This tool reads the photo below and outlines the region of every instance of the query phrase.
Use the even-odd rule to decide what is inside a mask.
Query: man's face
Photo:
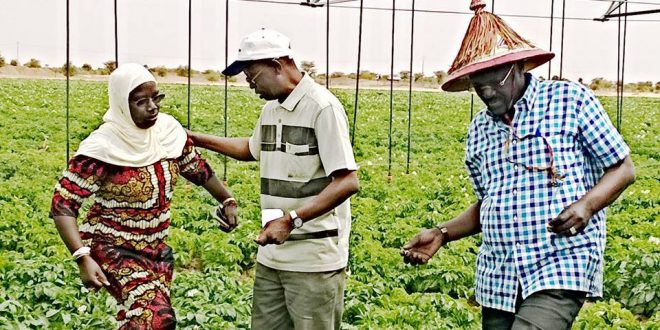
[[[134,89],[129,95],[129,106],[131,117],[136,126],[143,129],[147,129],[155,124],[157,119],[160,107],[159,105],[160,101],[164,98],[164,94],[160,94],[156,82],[145,82]]]
[[[254,90],[256,94],[260,96],[260,98],[267,100],[272,100],[277,99],[277,93],[278,79],[277,81],[278,71],[276,65],[277,63],[275,59],[267,61],[258,61],[250,64],[243,70],[250,88]]]
[[[480,98],[494,115],[501,116],[505,114],[513,105],[515,101],[516,90],[520,87],[520,78],[523,74],[517,64],[506,64],[485,71],[479,72],[469,77],[472,85]]]

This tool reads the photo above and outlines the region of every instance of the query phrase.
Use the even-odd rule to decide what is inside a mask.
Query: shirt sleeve
[[[249,149],[252,156],[255,160],[260,160],[261,144],[262,140],[261,133],[261,114],[256,123],[255,127],[251,136],[249,139]]]
[[[630,151],[622,137],[613,126],[609,118],[598,99],[595,96],[592,91],[586,90],[580,106],[578,105],[579,112],[578,113],[579,137],[582,145],[593,159],[603,168],[610,167],[626,157]]]
[[[68,168],[63,173],[55,187],[54,194],[51,203],[50,217],[59,216],[68,216],[77,217],[79,213],[79,209],[85,199],[89,197],[98,191],[100,183],[104,174],[107,169],[107,164],[90,157],[80,155],[70,159]]]
[[[349,138],[347,118],[343,108],[331,105],[321,110],[319,115],[316,120],[314,129],[317,139],[319,151],[319,156],[323,165],[326,175],[329,176],[334,172],[341,169],[353,170],[357,170],[357,165],[354,158],[353,151]]]
[[[182,155],[176,160],[179,168],[179,173],[189,181],[196,185],[203,185],[215,174],[209,164],[204,160],[194,146],[192,141],[188,136]]]
[[[468,132],[464,160],[475,194],[480,202],[486,197],[485,187],[483,186],[481,173],[479,169],[478,159],[476,150],[475,150],[478,139],[477,134],[476,119],[472,124]]]

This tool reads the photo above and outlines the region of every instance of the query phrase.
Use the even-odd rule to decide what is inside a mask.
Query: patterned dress
[[[189,138],[179,159],[165,159],[144,167],[130,167],[111,165],[89,157],[80,155],[73,158],[56,186],[51,208],[51,216],[77,216],[84,199],[94,195],[94,202],[79,229],[84,244],[91,247],[91,256],[103,270],[111,285],[107,289],[117,300],[120,306],[117,318],[120,329],[170,329],[175,327],[176,321],[170,301],[169,291],[173,270],[173,250],[165,243],[170,223],[170,204],[175,183],[179,174],[197,185],[203,185],[214,173],[193,147],[192,142]]]

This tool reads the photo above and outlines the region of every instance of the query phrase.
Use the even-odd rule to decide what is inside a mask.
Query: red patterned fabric
[[[92,248],[92,257],[102,268],[111,284],[108,290],[117,300],[120,305],[120,310],[117,316],[121,329],[166,329],[175,326],[175,316],[170,304],[169,291],[173,268],[173,250],[165,243],[170,223],[170,203],[174,187],[179,175],[198,185],[202,185],[213,175],[213,171],[197,152],[189,138],[179,159],[165,159],[145,167],[128,167],[111,165],[86,156],[76,156],[69,162],[69,166],[56,186],[51,206],[51,216],[63,215],[77,217],[84,198],[94,195],[94,201],[79,229],[84,244]]]

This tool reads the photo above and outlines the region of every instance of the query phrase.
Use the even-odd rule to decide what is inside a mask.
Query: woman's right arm
[[[86,287],[93,287],[98,289],[106,285],[110,285],[102,270],[89,254],[87,254],[75,260],[79,266],[80,276],[83,283]],[[76,218],[69,216],[53,216],[54,221],[59,234],[72,255],[77,250],[84,246],[79,233],[76,221]]]
[[[71,254],[84,246],[77,225],[78,211],[84,199],[89,197],[98,190],[98,182],[103,175],[104,167],[103,163],[91,158],[83,156],[77,156],[70,161],[68,169],[63,174],[55,188],[52,201],[50,214],[54,221],[59,234]],[[99,265],[87,254],[77,259],[81,278],[85,286],[99,288],[109,284]]]

